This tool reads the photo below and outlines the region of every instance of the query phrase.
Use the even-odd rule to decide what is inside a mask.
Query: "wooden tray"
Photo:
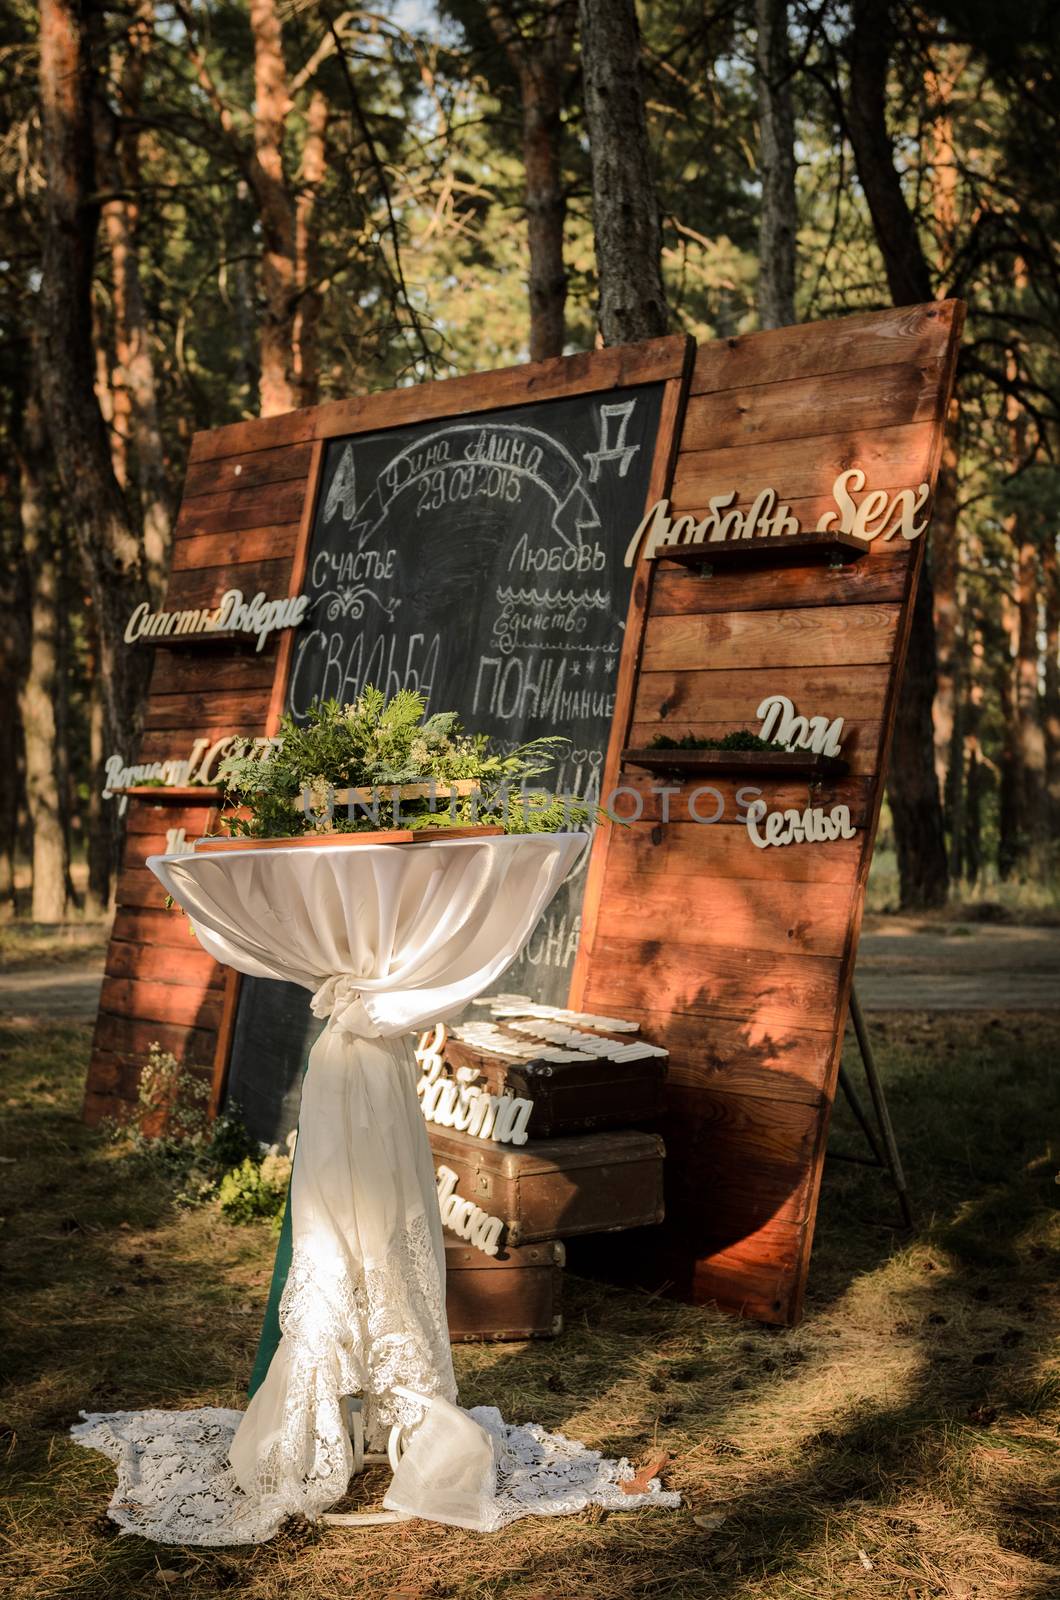
[[[849,766],[845,760],[809,752],[797,751],[640,748],[627,748],[622,751],[622,763],[661,772],[680,773],[714,772],[742,773],[783,778],[806,776],[819,779],[840,777],[846,774]]]
[[[227,838],[207,838],[196,842],[194,849],[196,854],[229,850],[270,849],[329,846],[353,846],[384,843],[389,844],[413,844],[445,839],[500,836],[505,832],[502,827],[481,825],[458,828],[423,829],[418,830],[396,829],[346,834],[299,836],[287,838],[255,839]]]

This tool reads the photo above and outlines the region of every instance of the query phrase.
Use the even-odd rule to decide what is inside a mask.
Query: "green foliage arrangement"
[[[268,1221],[276,1233],[280,1230],[292,1169],[292,1160],[287,1156],[270,1149],[258,1161],[249,1156],[225,1173],[216,1191],[220,1210],[230,1222],[245,1223],[261,1220]]]
[[[733,731],[720,738],[699,738],[689,734],[677,740],[661,734],[652,741],[650,748],[664,750],[719,750],[752,751],[764,750],[783,751],[788,748],[781,742],[764,740],[747,729]]]
[[[579,827],[590,817],[587,808],[525,786],[552,768],[565,741],[556,737],[539,738],[503,755],[491,750],[486,735],[464,733],[454,711],[425,716],[425,701],[413,691],[401,690],[389,702],[381,691],[369,685],[351,705],[332,700],[312,705],[303,724],[286,715],[274,748],[265,757],[231,758],[219,769],[228,807],[244,809],[244,817],[227,813],[224,820],[232,835],[257,838],[359,832],[399,827],[412,829],[493,825],[512,833],[545,832]],[[358,802],[335,801],[335,793],[354,789],[366,792]]]

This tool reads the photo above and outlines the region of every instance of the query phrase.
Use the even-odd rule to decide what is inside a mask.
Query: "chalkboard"
[[[653,383],[334,439],[326,447],[303,587],[311,602],[294,642],[286,705],[299,720],[316,698],[353,699],[370,682],[390,696],[402,687],[422,692],[430,711],[456,710],[468,730],[487,733],[502,751],[542,734],[561,733],[571,742],[564,760],[542,782],[561,793],[598,800],[632,577],[623,555],[645,507],[664,385]],[[318,1027],[308,1010],[308,997],[286,985],[257,981],[243,985],[233,1040],[228,1095],[240,1099],[252,1133],[267,1141],[282,1139],[293,1124],[303,1060]],[[563,889],[501,986],[563,1005],[577,946],[585,870]]]

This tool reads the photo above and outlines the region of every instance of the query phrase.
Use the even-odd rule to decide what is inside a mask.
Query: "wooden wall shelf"
[[[254,654],[263,653],[268,647],[268,639],[262,653],[257,650],[257,635],[250,633],[231,630],[213,630],[189,634],[146,636],[136,639],[136,646],[173,650],[238,649]]]
[[[223,800],[224,794],[220,788],[195,785],[173,786],[143,784],[114,789],[111,794],[158,802],[186,805],[190,802],[213,806]]]
[[[715,568],[727,570],[739,566],[823,564],[841,566],[857,561],[871,549],[867,542],[850,534],[832,531],[762,537],[685,546],[663,547],[659,552],[657,560],[698,569],[707,577]]]
[[[623,763],[661,772],[687,774],[706,772],[723,773],[739,773],[786,778],[804,776],[815,779],[838,778],[847,774],[848,766],[845,760],[804,751],[638,748],[626,748],[622,753]]]

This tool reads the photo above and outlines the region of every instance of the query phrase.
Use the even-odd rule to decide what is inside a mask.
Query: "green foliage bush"
[[[567,741],[556,737],[539,738],[503,755],[491,750],[486,735],[464,733],[454,711],[425,716],[425,700],[413,691],[401,690],[388,702],[382,692],[369,685],[352,705],[333,700],[313,704],[301,725],[287,714],[272,750],[263,757],[230,758],[219,771],[230,808],[246,808],[248,818],[225,817],[231,834],[253,838],[356,832],[398,826],[414,829],[479,824],[503,827],[506,832],[538,832],[580,827],[589,817],[588,808],[525,787],[550,769]],[[350,816],[344,803],[336,803],[332,815],[327,815],[329,796],[348,787],[373,791],[373,800]],[[393,790],[399,786],[434,783],[438,797],[394,797]]]

